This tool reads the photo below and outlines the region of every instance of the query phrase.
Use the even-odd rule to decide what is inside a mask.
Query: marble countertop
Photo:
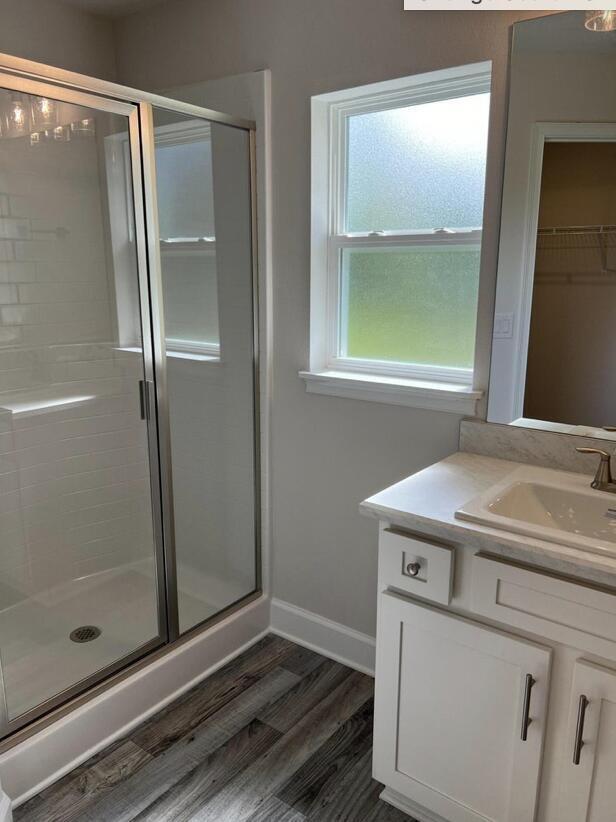
[[[455,518],[455,511],[477,495],[481,494],[519,468],[522,463],[459,452],[385,489],[362,502],[360,508],[363,513],[402,527],[461,545],[465,545],[503,555],[521,561],[533,561],[556,571],[581,576],[587,579],[613,585],[616,574],[616,559],[606,556],[489,527],[476,523]]]

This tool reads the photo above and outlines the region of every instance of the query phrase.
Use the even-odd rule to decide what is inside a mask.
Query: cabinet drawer
[[[575,581],[504,561],[487,555],[477,554],[473,560],[472,610],[476,613],[582,650],[590,651],[608,659],[616,659],[616,590]]]
[[[382,586],[392,587],[406,591],[414,595],[443,604],[450,604],[453,578],[453,548],[428,541],[394,528],[386,528],[381,531],[379,542],[379,577]]]

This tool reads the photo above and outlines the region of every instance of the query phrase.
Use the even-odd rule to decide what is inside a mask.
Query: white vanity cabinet
[[[379,603],[374,748],[374,775],[377,780],[436,816],[423,818],[445,819],[449,822],[532,822],[535,813],[546,712],[551,650],[413,601],[393,592],[382,592]],[[418,810],[409,803],[407,809],[421,820]]]
[[[616,822],[616,590],[576,580],[460,546],[455,548],[383,523],[379,543],[379,578],[373,774],[385,787],[382,797],[421,822]]]
[[[572,684],[567,737],[570,743],[570,749],[563,761],[560,777],[560,822],[610,822],[616,818],[616,672],[585,661],[578,661],[575,665]]]

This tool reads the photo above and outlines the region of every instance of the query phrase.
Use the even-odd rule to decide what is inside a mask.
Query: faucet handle
[[[576,447],[577,452],[587,454],[598,454],[601,458],[594,478],[591,483],[591,487],[598,490],[611,490],[610,486],[614,488],[611,472],[611,457],[609,453],[603,450],[589,447]]]

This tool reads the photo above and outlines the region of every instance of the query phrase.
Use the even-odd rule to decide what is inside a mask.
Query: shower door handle
[[[149,420],[151,415],[150,390],[152,383],[148,380],[139,380],[140,415],[142,420]]]

